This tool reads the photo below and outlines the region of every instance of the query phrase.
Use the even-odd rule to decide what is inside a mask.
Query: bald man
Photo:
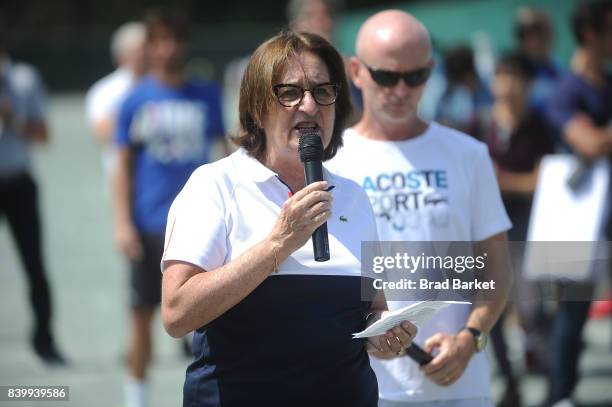
[[[492,406],[489,367],[483,351],[486,337],[505,305],[510,276],[506,248],[506,232],[511,225],[503,206],[487,147],[469,136],[436,123],[427,123],[417,116],[417,108],[433,63],[429,34],[425,27],[411,15],[395,9],[375,14],[364,23],[358,34],[355,57],[351,59],[349,68],[353,81],[363,91],[364,109],[361,121],[344,133],[344,146],[328,165],[333,170],[360,183],[368,194],[377,218],[378,229],[382,241],[471,241],[476,249],[487,252],[486,268],[481,278],[496,281],[497,292],[487,301],[482,300],[481,293],[472,299],[472,304],[452,305],[436,315],[432,322],[420,326],[415,342],[434,355],[433,361],[421,368],[412,360],[402,355],[389,360],[370,358],[379,382],[380,406]],[[391,310],[407,305],[408,293],[388,290],[386,294]],[[437,297],[442,299],[449,293],[441,292]]]

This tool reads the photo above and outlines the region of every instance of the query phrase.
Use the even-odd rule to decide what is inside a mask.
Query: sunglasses
[[[278,84],[273,86],[273,90],[280,104],[286,107],[292,107],[298,105],[303,99],[305,92],[310,92],[316,103],[323,106],[326,106],[334,104],[337,98],[339,88],[339,84],[329,82],[317,85],[309,89],[301,87],[297,85],[287,84]]]
[[[361,62],[368,70],[373,80],[379,85],[385,87],[394,87],[401,78],[408,87],[416,87],[424,84],[427,80],[431,72],[430,68],[426,67],[411,71],[404,72],[376,69],[372,68],[362,61]]]

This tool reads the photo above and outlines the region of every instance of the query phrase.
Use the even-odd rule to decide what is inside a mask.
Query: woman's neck
[[[269,154],[266,154],[261,161],[264,165],[277,174],[280,178],[294,193],[301,190],[305,185],[303,164],[297,159],[297,154],[295,159],[284,159],[277,156],[273,156]]]

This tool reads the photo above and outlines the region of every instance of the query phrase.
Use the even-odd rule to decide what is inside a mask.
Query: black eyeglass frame
[[[310,88],[304,88],[298,85],[294,84],[278,84],[273,86],[273,91],[279,104],[286,107],[293,107],[299,105],[302,101],[306,92],[310,92],[315,102],[316,103],[321,106],[328,106],[332,105],[336,102],[341,86],[339,83],[333,82],[325,82],[316,85]],[[301,94],[300,98],[290,104],[285,104],[281,101],[277,90],[288,87],[300,90]],[[322,103],[318,100],[314,91],[316,89],[325,86],[329,86],[333,86],[334,92],[334,97],[332,102],[328,103]]]
[[[429,67],[423,67],[415,70],[402,72],[398,71],[384,70],[371,67],[360,59],[358,60],[365,66],[373,80],[379,85],[385,87],[395,87],[401,78],[408,87],[417,87],[426,83],[430,76],[432,69]]]

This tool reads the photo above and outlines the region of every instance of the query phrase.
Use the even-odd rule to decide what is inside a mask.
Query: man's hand
[[[424,350],[430,354],[436,348],[440,350],[431,362],[421,368],[421,371],[433,382],[441,386],[449,386],[459,379],[462,375],[467,365],[475,351],[475,345],[473,337],[468,331],[464,330],[455,335],[451,335],[444,333],[437,333],[426,340]]]
[[[27,141],[40,142],[42,143],[47,142],[49,137],[47,125],[44,119],[25,119],[17,116],[12,102],[9,98],[0,96],[0,127],[9,128],[20,136],[25,138]]]
[[[580,113],[577,114],[569,121],[564,129],[564,134],[565,140],[579,155],[588,160],[593,160],[610,155],[612,152],[612,132],[609,128],[601,127],[597,127],[587,115]]]
[[[123,223],[116,226],[115,235],[115,241],[118,248],[128,259],[133,261],[140,260],[143,256],[143,248],[138,234],[134,225]]]

